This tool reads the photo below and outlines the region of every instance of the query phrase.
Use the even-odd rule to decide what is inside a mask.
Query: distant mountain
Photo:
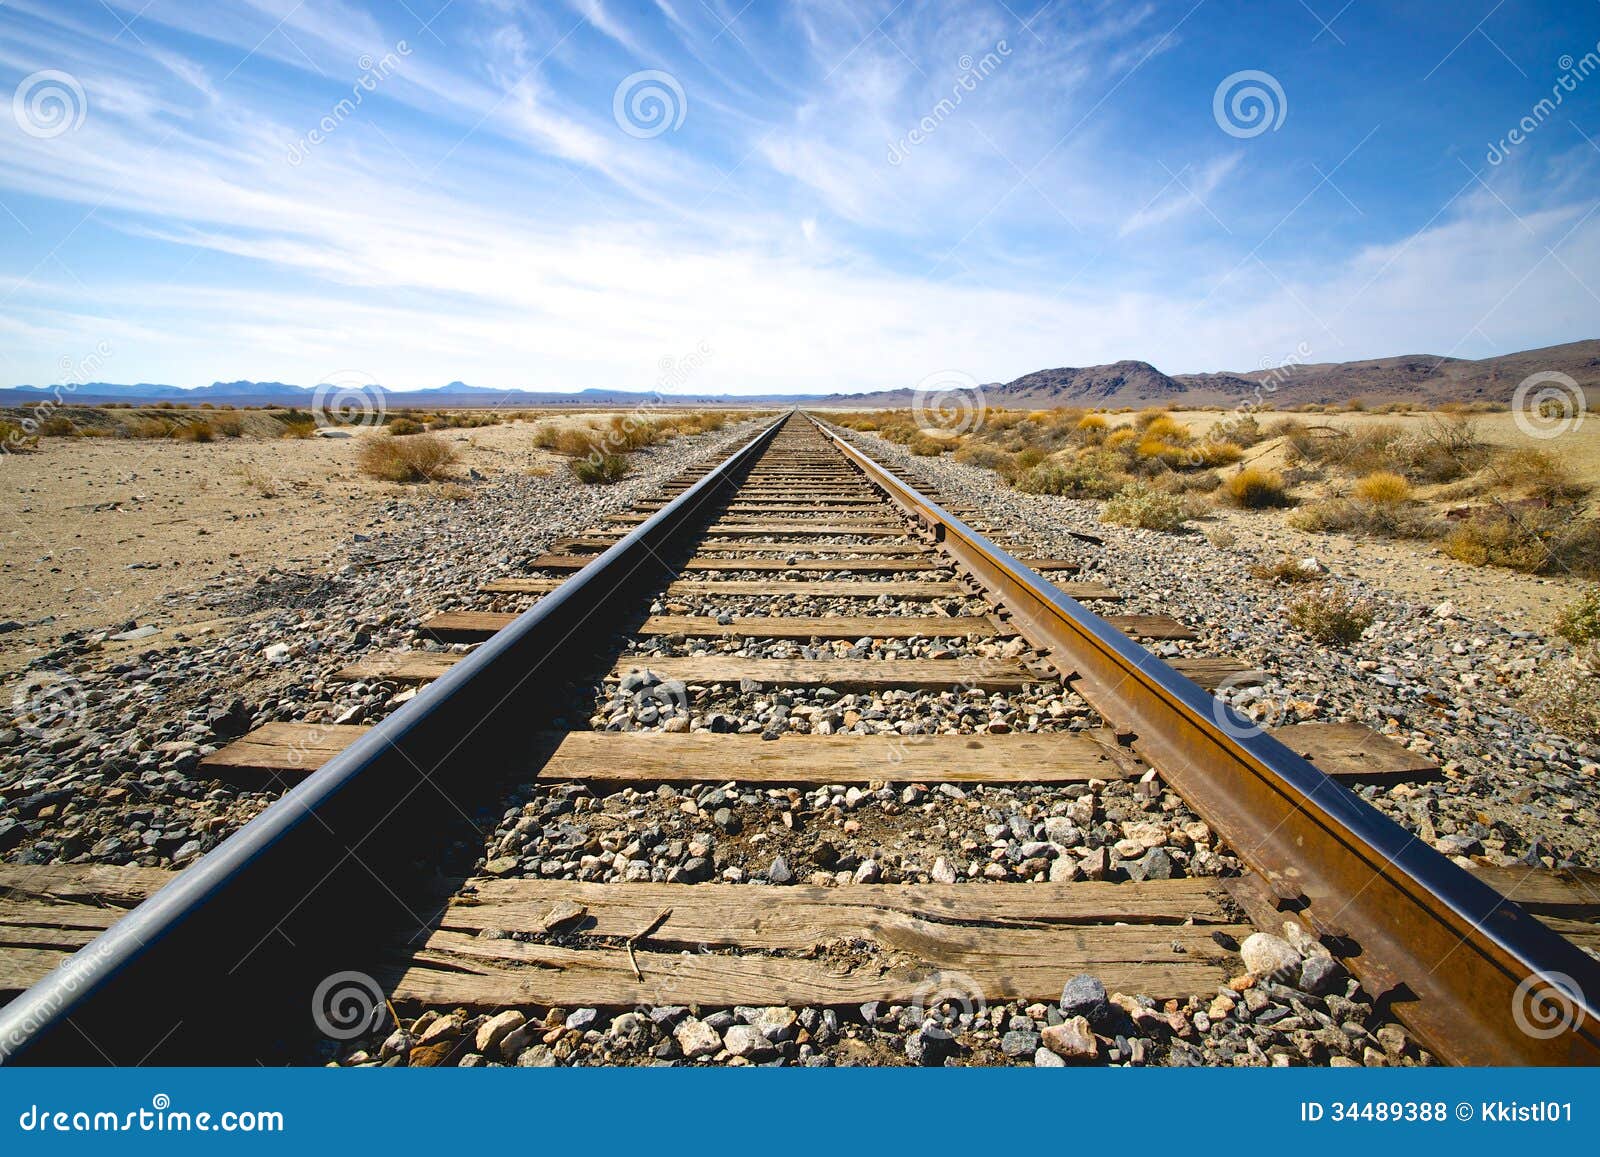
[[[812,400],[812,395],[686,395],[590,388],[579,391],[534,391],[475,386],[455,381],[442,386],[400,392],[355,382],[346,387],[328,386],[330,402],[343,388],[382,396],[385,408],[394,409],[422,406],[520,407],[565,405],[614,406],[688,405],[785,405]],[[234,381],[189,388],[143,383],[130,385],[96,382],[73,385],[25,386],[0,389],[0,406],[22,406],[48,399],[82,405],[170,403],[310,408],[319,388],[275,382]]]
[[[983,385],[986,404],[1010,407],[1234,406],[1244,402],[1290,406],[1313,403],[1340,404],[1358,397],[1373,405],[1392,400],[1425,403],[1483,400],[1509,402],[1517,386],[1531,374],[1548,370],[1568,375],[1600,405],[1600,340],[1588,340],[1477,360],[1417,355],[1345,363],[1293,364],[1257,371],[1167,375],[1145,361],[1125,360],[1105,365],[1039,370],[1009,382]],[[912,405],[912,390],[900,389],[853,395],[830,395],[819,403],[894,408]]]
[[[1170,375],[1143,361],[1125,360],[1105,365],[1038,370],[1009,382],[982,386],[989,405],[1041,407],[1210,406],[1266,401],[1281,406],[1343,403],[1358,397],[1373,405],[1388,401],[1438,402],[1484,400],[1509,402],[1518,384],[1532,374],[1551,371],[1568,375],[1600,404],[1600,338],[1475,360],[1419,355],[1340,363],[1289,364],[1275,369]],[[443,386],[411,391],[380,391],[389,409],[428,405],[488,407],[715,405],[756,406],[782,405],[908,407],[915,399],[910,387],[855,394],[692,395],[590,388],[577,391],[535,391],[474,386],[456,380]],[[317,388],[274,382],[236,381],[189,389],[167,385],[91,383],[77,385],[0,389],[0,406],[18,406],[57,396],[76,404],[205,402],[228,405],[310,406]]]

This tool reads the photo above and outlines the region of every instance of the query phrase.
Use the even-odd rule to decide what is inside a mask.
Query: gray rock
[[[751,1060],[762,1060],[774,1055],[775,1051],[772,1044],[757,1027],[746,1024],[736,1024],[729,1027],[723,1034],[723,1046],[731,1055]]]
[[[1005,1032],[1001,1040],[1001,1050],[1007,1057],[1018,1058],[1032,1055],[1040,1046],[1040,1034],[1032,1031],[1013,1031]]]
[[[1314,954],[1304,959],[1298,987],[1304,991],[1319,996],[1326,995],[1342,988],[1347,975],[1345,967],[1336,959],[1327,954]]]
[[[1049,1048],[1042,1046],[1035,1051],[1033,1062],[1035,1067],[1065,1067],[1066,1061],[1061,1057],[1052,1052]]]
[[[1096,977],[1090,974],[1080,974],[1067,981],[1063,989],[1059,1004],[1060,1011],[1067,1017],[1092,1015],[1107,1003],[1108,997],[1103,983]]]

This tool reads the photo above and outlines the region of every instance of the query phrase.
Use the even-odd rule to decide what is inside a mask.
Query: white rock
[[[686,1058],[693,1059],[711,1055],[721,1050],[722,1040],[716,1031],[702,1021],[691,1017],[680,1022],[673,1030],[673,1034]]]
[[[1240,954],[1247,970],[1256,976],[1265,977],[1290,978],[1297,975],[1303,961],[1302,956],[1283,938],[1267,933],[1258,932],[1248,937],[1241,945]]]

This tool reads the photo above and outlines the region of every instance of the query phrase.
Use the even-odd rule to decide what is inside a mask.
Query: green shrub
[[[412,418],[404,416],[400,416],[392,419],[386,423],[384,427],[388,434],[395,437],[416,435],[426,432],[427,428],[424,424]]]

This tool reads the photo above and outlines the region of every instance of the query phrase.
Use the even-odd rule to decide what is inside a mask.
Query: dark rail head
[[[663,578],[659,556],[692,537],[793,413],[778,418],[714,469],[473,652],[37,984],[0,1011],[0,1060],[29,1064],[275,1063],[304,1057],[318,1036],[311,1006],[318,987],[341,972],[380,974],[382,946],[428,930],[441,890],[426,878],[454,842],[478,839],[474,816],[495,801],[496,769],[537,761],[531,738],[582,666],[573,660],[604,641],[634,599]]]
[[[1393,994],[1395,1010],[1441,1058],[1463,1064],[1600,1064],[1600,963],[1317,769],[1310,763],[859,450],[839,433],[813,418],[823,432],[897,503],[936,531],[943,546],[1011,611],[1013,623],[1110,723],[1135,736],[1134,746],[1251,867],[1325,928],[1347,933],[1362,951],[1348,962],[1374,995]],[[1553,1010],[1569,1022],[1548,1033],[1540,1015]]]

